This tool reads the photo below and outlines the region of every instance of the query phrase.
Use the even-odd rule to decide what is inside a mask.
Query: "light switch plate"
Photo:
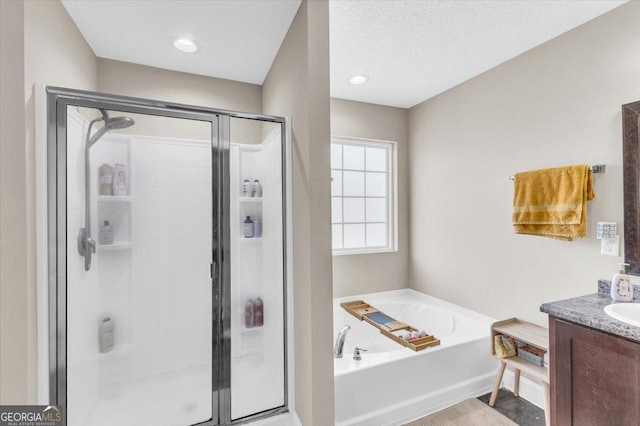
[[[606,255],[615,256],[619,256],[619,249],[620,243],[618,234],[615,238],[609,239],[601,239],[601,254]]]

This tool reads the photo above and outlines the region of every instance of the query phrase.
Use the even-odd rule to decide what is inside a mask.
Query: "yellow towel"
[[[587,201],[595,198],[592,182],[592,173],[587,165],[577,165],[519,173],[515,175],[512,222],[516,233],[534,235],[570,241],[574,238],[584,238],[586,234],[586,223]]]

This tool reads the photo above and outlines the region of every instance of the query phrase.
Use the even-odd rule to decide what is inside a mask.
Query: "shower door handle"
[[[210,263],[210,279],[211,277],[214,281],[216,278],[216,263],[214,262],[212,263]]]

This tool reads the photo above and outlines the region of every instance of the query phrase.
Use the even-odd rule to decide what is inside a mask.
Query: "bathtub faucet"
[[[367,352],[368,350],[363,348],[355,347],[353,357],[353,359],[358,361],[362,360],[361,351]]]
[[[341,330],[338,335],[335,342],[334,351],[334,357],[337,358],[342,358],[343,354],[343,348],[346,337],[347,334],[350,329],[350,325],[345,325]]]

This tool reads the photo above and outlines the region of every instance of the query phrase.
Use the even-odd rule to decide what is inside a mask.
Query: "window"
[[[331,184],[332,206],[332,243],[334,255],[390,251],[395,249],[394,157],[395,142],[388,142],[333,137],[331,145]]]

